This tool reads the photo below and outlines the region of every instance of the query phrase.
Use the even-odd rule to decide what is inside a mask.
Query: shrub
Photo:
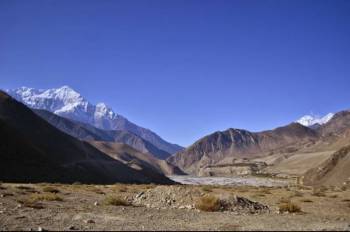
[[[221,207],[221,205],[220,201],[217,197],[208,195],[210,196],[206,196],[202,197],[196,202],[195,207],[200,210],[202,211],[211,212],[219,211]]]
[[[109,196],[105,198],[104,202],[106,205],[121,206],[130,206],[130,203],[127,201],[117,196]]]
[[[29,198],[29,201],[33,202],[42,201],[63,201],[63,199],[56,194],[52,193],[45,193],[41,194],[35,193],[36,194],[32,194]]]
[[[295,204],[290,201],[287,203],[283,203],[279,204],[279,212],[282,213],[288,212],[289,213],[297,213],[301,212],[301,210],[300,206],[299,206]]]
[[[23,200],[19,200],[17,201],[25,207],[36,209],[43,209],[44,207],[41,203],[37,202],[32,202],[32,200],[30,199],[21,199]]]
[[[43,187],[42,190],[44,192],[51,193],[55,193],[56,194],[60,192],[59,190],[55,188],[50,186],[45,186],[47,187]]]
[[[21,190],[28,191],[32,192],[36,190],[32,187],[26,186],[16,186],[17,189]]]

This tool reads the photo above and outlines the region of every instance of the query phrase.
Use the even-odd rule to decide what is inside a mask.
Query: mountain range
[[[181,146],[167,142],[155,133],[148,129],[139,126],[129,121],[124,117],[116,113],[104,103],[99,103],[95,105],[86,100],[82,95],[68,86],[61,86],[63,87],[44,90],[25,87],[23,87],[11,90],[6,90],[6,92],[17,100],[25,104],[29,107],[33,109],[45,110],[65,118],[84,123],[103,130],[117,130],[130,132],[155,146],[158,150],[163,151],[164,158],[183,149]]]
[[[290,124],[270,130],[258,132],[232,128],[207,135],[185,149],[177,145],[167,142],[153,132],[130,122],[122,116],[117,114],[103,103],[93,105],[70,87],[64,86],[58,89],[40,90],[24,87],[0,93],[0,136],[3,142],[0,146],[1,164],[0,180],[21,182],[64,182],[105,183],[122,182],[145,183],[173,183],[165,175],[225,176],[257,174],[300,177],[308,185],[340,184],[349,179],[349,173],[344,169],[349,169],[350,146],[350,111],[345,110],[337,113],[330,113],[322,117],[307,115]]]
[[[4,92],[0,91],[0,155],[1,159],[0,166],[0,180],[10,182],[51,182],[74,183],[72,182],[107,184],[112,184],[118,182],[147,183],[158,183],[169,184],[174,183],[159,172],[141,164],[137,169],[127,165],[119,160],[115,159],[99,150],[94,146],[85,141],[79,140],[59,130],[33,112],[33,111],[11,97]]]
[[[246,130],[236,129],[229,129],[225,131],[219,131],[204,137],[193,144],[184,150],[179,152],[168,158],[169,163],[177,166],[185,172],[194,175],[232,175],[244,167],[251,169],[262,163],[268,166],[263,170],[271,170],[270,174],[277,170],[281,173],[281,166],[285,170],[293,170],[288,174],[298,175],[303,174],[310,169],[315,167],[321,163],[323,159],[331,158],[334,152],[350,144],[350,111],[342,111],[335,114],[330,114],[321,120],[314,120],[317,125],[313,123],[307,123],[307,127],[299,123],[292,123],[288,125],[271,130],[259,132],[251,132]]]

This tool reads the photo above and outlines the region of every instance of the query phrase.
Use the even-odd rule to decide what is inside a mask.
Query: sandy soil
[[[270,188],[241,186],[230,187],[220,186],[168,186],[142,185],[121,185],[99,186],[86,185],[18,184],[5,184],[0,185],[0,230],[36,230],[40,228],[44,230],[350,230],[350,191],[338,189],[327,190],[323,189],[321,193],[316,196],[311,189],[293,187],[274,187]],[[164,196],[175,191],[176,199],[184,199],[188,204],[189,196],[193,193],[204,195],[211,195],[219,197],[223,195],[238,195],[268,205],[271,212],[254,215],[236,212],[202,212],[196,209],[188,209],[184,207],[151,207],[144,205],[134,204],[134,199],[142,193],[146,195],[151,193],[157,203],[164,202]],[[301,207],[302,213],[279,214],[278,209],[279,201],[288,198],[293,202]],[[121,206],[110,205],[107,200],[112,196],[133,204],[128,206]],[[36,196],[40,196],[43,198],[38,200]],[[54,195],[58,198],[47,197]]]

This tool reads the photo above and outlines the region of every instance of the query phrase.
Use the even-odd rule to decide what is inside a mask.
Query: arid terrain
[[[324,188],[314,189],[289,185],[285,187],[214,186],[174,185],[170,186],[158,185],[84,185],[77,183],[72,185],[52,184],[14,184],[2,183],[0,189],[0,230],[144,230],[341,230],[350,231],[350,189],[345,187],[339,188]],[[212,203],[213,198],[216,203],[221,202],[216,209]],[[236,199],[235,203],[228,205],[229,199]]]

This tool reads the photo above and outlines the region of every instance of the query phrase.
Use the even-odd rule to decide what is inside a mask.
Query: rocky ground
[[[285,187],[213,186],[176,185],[172,186],[140,185],[116,185],[100,186],[75,184],[71,185],[49,184],[14,184],[2,183],[0,187],[0,230],[345,230],[350,231],[350,190],[344,188],[312,189],[294,186]],[[204,198],[215,199],[221,204],[211,212],[199,210],[199,204]],[[287,202],[300,209],[293,213],[281,213],[281,206]]]

